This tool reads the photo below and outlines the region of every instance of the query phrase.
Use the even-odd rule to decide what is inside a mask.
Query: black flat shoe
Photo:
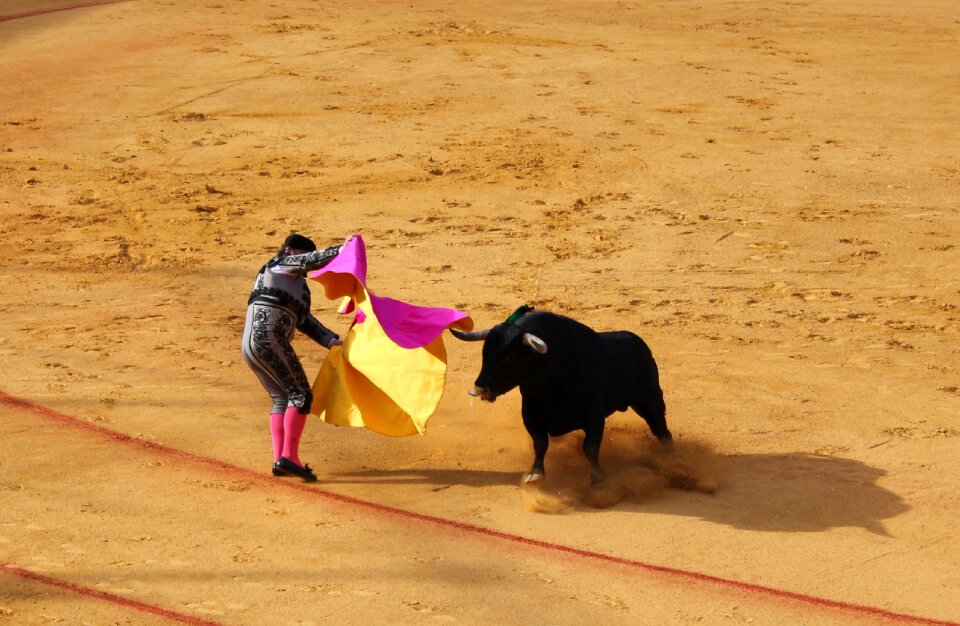
[[[280,466],[279,461],[273,464],[272,468],[272,472],[273,476],[281,477],[289,474]]]
[[[316,476],[307,464],[301,467],[285,457],[281,457],[275,465],[275,468],[285,472],[291,474],[301,477],[307,482],[314,482],[318,479]]]

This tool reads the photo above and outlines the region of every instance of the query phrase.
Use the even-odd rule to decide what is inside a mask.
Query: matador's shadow
[[[518,485],[522,473],[503,471],[467,469],[407,469],[389,470],[375,469],[338,473],[323,479],[323,483],[336,484],[401,484],[405,485],[420,484],[433,486],[433,491],[438,491],[456,485],[463,485],[471,487],[484,487],[510,485]]]

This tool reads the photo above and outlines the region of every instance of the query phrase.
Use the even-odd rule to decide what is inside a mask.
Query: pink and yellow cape
[[[341,313],[355,312],[355,317],[342,346],[331,349],[313,385],[314,398],[312,412],[328,423],[341,426],[365,427],[385,435],[396,436],[424,434],[427,421],[436,409],[442,396],[446,372],[446,353],[441,333],[452,325],[467,331],[473,328],[473,320],[465,313],[452,309],[415,306],[401,301],[375,295],[368,288],[366,282],[367,265],[365,246],[361,235],[355,235],[332,261],[308,276],[323,285],[327,299],[346,298],[339,309]]]

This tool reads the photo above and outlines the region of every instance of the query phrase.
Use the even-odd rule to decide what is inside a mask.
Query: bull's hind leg
[[[604,482],[605,477],[600,468],[599,459],[599,455],[600,447],[604,431],[605,419],[594,420],[595,423],[585,430],[586,435],[582,447],[583,452],[591,466],[591,485],[596,486]]]
[[[666,444],[672,442],[672,434],[667,427],[665,416],[666,409],[661,388],[657,387],[656,389],[631,405],[632,409],[644,418],[655,437],[662,443]]]
[[[545,479],[544,459],[549,445],[549,436],[546,434],[540,434],[532,435],[535,458],[533,464],[529,472],[524,479],[524,483],[539,483]]]

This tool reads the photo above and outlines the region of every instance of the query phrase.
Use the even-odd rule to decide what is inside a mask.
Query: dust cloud
[[[584,507],[609,508],[625,501],[642,502],[669,488],[713,494],[722,485],[722,459],[707,442],[677,436],[672,446],[664,446],[643,431],[635,428],[608,428],[601,449],[600,464],[607,480],[601,485],[592,488],[589,483],[589,466],[581,451],[583,433],[573,433],[552,440],[546,459],[547,478],[540,484],[521,484],[522,495],[529,510],[540,513],[559,514]]]

